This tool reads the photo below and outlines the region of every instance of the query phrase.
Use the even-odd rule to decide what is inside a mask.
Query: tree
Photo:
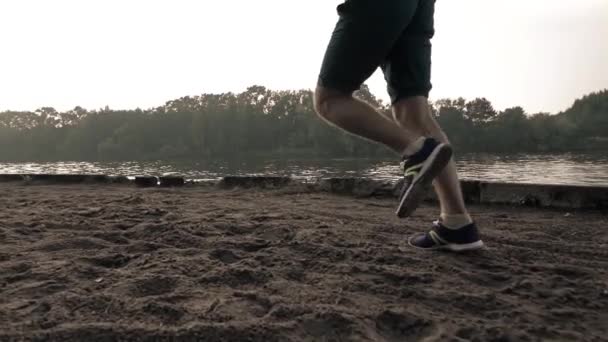
[[[466,103],[465,108],[466,117],[471,120],[474,124],[479,125],[492,121],[496,116],[497,114],[490,101],[485,98],[477,98],[473,100]]]
[[[439,124],[449,137],[451,144],[455,146],[458,150],[467,150],[472,148],[475,144],[475,142],[472,138],[475,129],[471,120],[466,115],[465,105],[466,103],[463,98],[453,100],[449,99],[441,99],[435,102],[433,106],[436,112],[437,120]]]
[[[559,114],[560,117],[563,117],[573,123],[577,128],[577,135],[582,138],[597,137],[606,136],[608,131],[608,89],[587,95],[575,101],[571,107],[564,112]]]
[[[496,149],[506,152],[518,152],[528,148],[532,140],[531,136],[527,117],[522,107],[513,107],[504,110],[497,115],[495,119],[488,128],[485,141],[490,144],[494,144]]]

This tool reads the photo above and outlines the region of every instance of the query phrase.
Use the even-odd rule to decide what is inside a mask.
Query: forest
[[[392,157],[392,152],[382,146],[353,136],[328,125],[314,114],[311,90],[271,90],[261,86],[252,86],[242,93],[205,94],[179,98],[152,109],[118,110],[107,108],[91,110],[79,107],[61,113],[48,106],[30,112],[0,111],[0,161],[102,161],[225,158],[262,155],[331,157]],[[512,107],[498,112],[487,98],[465,99],[442,99],[432,102],[432,113],[447,133],[457,152],[490,152],[494,153],[541,152],[608,151],[608,90],[602,90],[577,99],[569,109],[559,113],[526,113],[522,107]],[[378,100],[365,84],[355,95],[376,107],[385,115],[390,115],[390,106]]]

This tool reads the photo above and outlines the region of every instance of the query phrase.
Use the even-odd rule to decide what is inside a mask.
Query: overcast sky
[[[248,85],[259,84],[274,89],[309,89],[315,86],[321,60],[337,16],[335,8],[341,1],[329,0],[163,0],[2,0],[0,4],[0,110],[33,110],[45,105],[65,111],[79,105],[93,110],[109,105],[113,109],[148,108],[182,96],[212,92],[243,91]],[[608,87],[608,0],[438,0],[436,6],[436,35],[434,42],[432,99],[448,97],[488,97],[498,109],[521,104],[530,113],[541,111],[557,112],[566,108],[580,95]],[[380,73],[376,73],[368,82],[374,93],[387,100],[384,82]]]

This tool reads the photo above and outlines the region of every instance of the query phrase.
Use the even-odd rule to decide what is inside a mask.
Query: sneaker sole
[[[441,144],[432,152],[427,163],[423,167],[420,172],[419,177],[413,181],[411,185],[403,197],[396,211],[397,216],[401,218],[409,217],[417,208],[424,199],[426,195],[430,190],[432,183],[435,178],[446,166],[449,162],[452,156],[452,150],[450,146],[443,144]]]
[[[426,248],[419,247],[411,243],[411,238],[407,240],[409,246],[419,250],[437,251],[440,250],[456,252],[461,252],[477,250],[486,248],[482,240],[479,240],[475,242],[464,244],[451,244],[439,245],[434,247]]]

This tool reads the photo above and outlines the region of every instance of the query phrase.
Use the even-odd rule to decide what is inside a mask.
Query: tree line
[[[389,157],[394,155],[384,147],[345,133],[326,124],[314,114],[311,90],[293,90],[274,91],[261,86],[253,86],[241,93],[204,94],[179,98],[152,109],[118,110],[109,109],[89,110],[79,107],[61,113],[50,107],[44,107],[32,112],[0,111],[0,161],[102,160],[133,160],[217,158],[264,155],[343,157]],[[520,106],[497,111],[487,99],[442,99],[432,103],[433,114],[444,129],[458,152],[551,152],[608,150],[608,90],[602,90],[577,99],[569,109],[557,114],[542,113],[528,114]],[[385,115],[390,115],[390,107],[375,97],[364,85],[356,95],[378,108]]]

